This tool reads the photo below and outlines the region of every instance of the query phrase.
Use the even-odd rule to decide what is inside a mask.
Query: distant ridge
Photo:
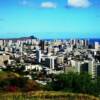
[[[64,40],[65,39],[93,39],[91,38],[95,39],[93,38],[97,39],[100,38],[100,33],[75,33],[61,32],[56,33],[58,32],[34,32],[32,33],[4,33],[0,34],[0,39],[9,39],[7,40],[11,39],[15,39],[18,38],[16,39],[24,37],[26,38],[31,36],[35,36],[39,39],[43,39],[41,40],[45,39],[43,40],[50,39],[48,40],[60,39]]]
[[[38,39],[36,37],[32,35],[32,36],[25,37],[13,38],[0,38],[0,40],[20,40],[33,39]]]

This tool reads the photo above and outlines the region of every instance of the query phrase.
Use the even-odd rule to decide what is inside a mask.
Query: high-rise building
[[[3,40],[0,40],[0,46],[3,46]]]
[[[55,68],[55,58],[54,57],[50,57],[50,68],[53,69]]]
[[[81,64],[80,67],[80,72],[87,72],[88,74],[89,68],[89,63],[87,62],[85,62]]]
[[[38,49],[36,51],[36,59],[38,63],[41,63],[41,51],[42,50]]]
[[[47,51],[48,54],[51,54],[52,52],[52,48],[53,50],[52,46],[48,46]]]
[[[99,42],[95,42],[95,49],[98,50],[99,50],[100,44],[99,46]]]
[[[40,44],[39,45],[41,48],[41,50],[44,50],[45,46],[45,41],[41,40],[40,39]]]
[[[59,64],[63,64],[64,62],[64,56],[58,56],[56,60],[56,63]]]
[[[90,61],[89,62],[89,73],[92,77],[93,78],[97,77],[96,76],[96,74],[95,71],[96,73],[95,68],[95,64],[94,66],[95,62],[94,60]]]
[[[100,78],[100,63],[99,63],[95,65],[97,66],[95,67],[96,69],[96,77],[98,77],[99,76]]]
[[[74,66],[75,64],[74,68],[75,66],[75,71],[79,73],[84,72],[86,72],[92,76],[92,78],[95,78],[96,77],[96,73],[94,60],[90,60],[92,61],[75,61],[74,64],[75,62]]]
[[[49,67],[51,69],[55,69],[55,63],[56,59],[55,61],[56,58],[54,56],[49,56],[51,57],[47,57],[45,60],[45,66]]]

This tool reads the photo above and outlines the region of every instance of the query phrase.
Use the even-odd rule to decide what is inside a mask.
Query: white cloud
[[[42,8],[56,8],[57,7],[56,3],[50,2],[42,2],[41,5]]]
[[[90,4],[89,0],[68,0],[68,5],[74,7],[79,7],[84,8],[89,7],[91,3]]]
[[[30,3],[26,0],[21,0],[20,4],[24,6],[28,5]]]

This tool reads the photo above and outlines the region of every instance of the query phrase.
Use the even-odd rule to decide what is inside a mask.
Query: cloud
[[[68,0],[68,6],[76,7],[85,8],[90,6],[91,4],[89,0]]]
[[[21,0],[20,4],[24,6],[29,5],[29,4],[28,0]]]
[[[42,2],[41,5],[42,8],[56,8],[57,7],[56,3],[52,2]]]

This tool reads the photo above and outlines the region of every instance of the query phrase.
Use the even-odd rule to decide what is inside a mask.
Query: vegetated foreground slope
[[[0,93],[0,97],[1,99],[0,100],[100,100],[100,99],[90,95],[83,94],[79,94],[69,93],[61,92],[47,91],[38,91],[36,92],[31,92],[25,93],[19,92],[21,93],[17,92],[19,93]]]

